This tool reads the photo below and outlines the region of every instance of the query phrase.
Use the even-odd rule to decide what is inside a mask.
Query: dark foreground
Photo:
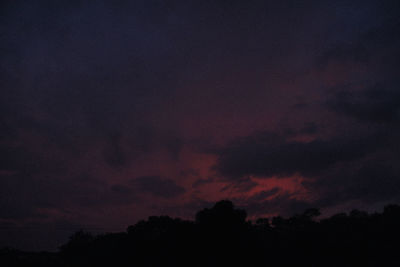
[[[61,247],[59,253],[30,253],[9,249],[0,250],[0,266],[148,266],[315,266],[400,266],[400,205],[387,205],[382,213],[369,214],[356,210],[348,214],[338,214],[318,222],[313,219],[320,214],[317,209],[309,209],[302,214],[286,219],[277,216],[270,220],[262,218],[253,223],[246,220],[246,211],[235,208],[230,201],[220,201],[212,209],[205,209],[197,213],[195,222],[172,218],[165,216],[151,218],[128,227],[127,232],[107,234],[96,236],[83,232],[76,232],[67,243]]]

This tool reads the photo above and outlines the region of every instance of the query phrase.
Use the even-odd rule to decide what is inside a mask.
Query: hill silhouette
[[[166,216],[153,216],[128,227],[126,232],[97,235],[80,231],[71,236],[68,242],[61,246],[58,253],[31,253],[10,249],[0,249],[0,258],[1,266],[400,266],[399,244],[400,230],[400,206],[392,204],[385,207],[382,213],[369,214],[363,211],[353,210],[349,214],[340,213],[321,220],[315,220],[320,214],[319,209],[309,209],[300,214],[287,218],[278,217],[268,218],[260,218],[252,222],[246,220],[246,211],[236,208],[228,199],[216,203],[212,208],[200,210],[196,215],[195,222]]]

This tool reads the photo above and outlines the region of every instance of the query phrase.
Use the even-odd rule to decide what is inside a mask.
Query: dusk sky
[[[250,218],[278,215],[289,216],[315,206],[326,214],[357,208],[371,212],[382,209],[385,204],[400,202],[400,1],[373,0],[345,1],[210,1],[31,1],[5,0],[0,6],[0,245],[32,250],[54,250],[78,229],[101,232],[125,231],[126,227],[153,214],[192,219],[197,211],[223,199],[230,199],[239,207],[247,210]]]

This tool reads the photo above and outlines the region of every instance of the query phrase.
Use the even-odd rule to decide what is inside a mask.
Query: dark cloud
[[[248,177],[244,177],[242,178],[234,181],[236,182],[232,183],[231,183],[221,189],[221,192],[228,191],[241,192],[239,193],[247,192],[251,190],[257,186],[258,184],[250,178]]]
[[[333,97],[328,100],[328,106],[335,111],[360,120],[367,122],[388,123],[399,122],[400,116],[400,96],[399,83],[391,85],[383,84],[378,84],[365,90],[356,92],[352,91],[338,91]]]
[[[217,164],[214,167],[217,172],[224,176],[232,179],[236,179],[249,175],[253,175],[261,177],[282,176],[289,176],[298,173],[305,176],[314,175],[338,163],[350,161],[364,157],[373,151],[376,144],[373,136],[366,137],[362,136],[336,138],[329,140],[316,139],[309,142],[289,141],[282,137],[269,133],[262,133],[235,141],[219,151]]]
[[[317,134],[320,129],[320,126],[316,124],[318,123],[312,122],[308,122],[299,128],[300,129],[286,128],[284,129],[282,135],[289,137],[294,137],[304,135],[308,135],[308,136]]]
[[[320,66],[324,66],[332,62],[345,62],[367,63],[369,59],[369,53],[366,48],[364,44],[358,43],[347,43],[343,44],[339,44],[333,47],[327,49],[320,58],[318,63]]]
[[[264,201],[268,198],[278,193],[281,190],[277,187],[275,187],[269,190],[264,190],[251,196],[247,201],[251,202],[255,202]]]
[[[209,184],[214,182],[215,180],[214,178],[210,177],[211,178],[203,179],[199,179],[195,181],[192,185],[193,188],[196,188],[203,185]]]
[[[89,176],[68,177],[68,176],[31,175],[16,173],[2,173],[0,177],[0,219],[21,219],[36,218],[44,216],[39,210],[49,208],[59,210],[61,213],[78,208],[89,207],[95,208],[100,206],[127,205],[139,201],[137,194],[131,188],[121,185],[116,185],[110,186],[107,184]]]
[[[201,174],[200,173],[198,169],[189,168],[187,169],[182,170],[178,173],[182,176],[185,177],[194,176],[192,177],[197,177]]]
[[[115,167],[126,166],[128,162],[127,156],[121,140],[121,135],[117,134],[115,135],[111,135],[109,140],[110,141],[106,143],[106,147],[104,150],[104,156],[106,161],[110,166]]]
[[[332,63],[337,64],[355,64],[358,66],[374,66],[377,75],[380,71],[382,75],[392,75],[396,72],[393,68],[397,67],[400,56],[398,48],[400,40],[400,20],[398,15],[400,10],[398,2],[391,0],[385,0],[383,1],[366,1],[366,6],[371,5],[370,16],[363,17],[359,16],[354,16],[354,20],[359,20],[358,28],[345,39],[341,38],[329,44],[317,59],[318,67],[325,67]],[[375,16],[375,20],[371,20],[371,16]]]
[[[161,177],[162,176],[141,176],[143,177],[138,177],[132,180],[132,186],[137,190],[141,192],[146,192],[162,198],[172,198],[176,197],[185,193],[185,189],[182,187],[176,184],[173,180]]]
[[[364,205],[372,205],[379,203],[398,202],[399,198],[397,193],[400,187],[400,170],[397,166],[400,155],[397,148],[399,144],[398,135],[399,129],[397,125],[397,91],[378,90],[375,86],[373,89],[349,93],[345,93],[343,98],[336,95],[330,100],[330,109],[334,106],[335,110],[350,117],[360,120],[359,124],[355,123],[345,126],[347,131],[337,131],[333,138],[324,139],[316,138],[311,141],[295,141],[288,139],[291,135],[284,130],[284,134],[258,133],[237,140],[229,144],[224,148],[217,151],[218,160],[214,168],[218,173],[231,182],[232,186],[241,184],[240,180],[244,177],[251,175],[262,178],[277,177],[289,177],[299,173],[305,179],[301,184],[308,193],[312,196],[312,200],[306,201],[291,193],[279,194],[270,199],[264,200],[270,196],[270,192],[262,192],[249,198],[238,198],[244,205],[254,212],[273,212],[280,209],[294,211],[313,206],[324,208],[351,202],[364,203]],[[348,98],[355,99],[350,105]],[[276,201],[283,202],[278,205]],[[271,204],[279,206],[274,208]]]
[[[376,155],[375,157],[354,163],[348,163],[334,169],[327,170],[317,178],[307,181],[303,183],[306,189],[318,195],[318,200],[315,201],[315,205],[321,207],[327,207],[351,201],[356,201],[369,205],[381,202],[398,202],[399,198],[398,191],[400,187],[400,170],[397,166],[395,157],[388,155]]]

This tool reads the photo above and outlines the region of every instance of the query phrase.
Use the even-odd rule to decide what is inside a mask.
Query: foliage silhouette
[[[201,210],[196,215],[195,222],[163,216],[152,216],[128,227],[126,232],[95,235],[82,231],[75,233],[66,244],[62,245],[58,253],[31,253],[10,249],[0,249],[0,261],[3,266],[154,266],[400,266],[399,246],[397,242],[400,237],[400,206],[392,204],[385,207],[383,213],[369,214],[363,211],[353,210],[349,214],[339,213],[327,218],[316,220],[320,213],[318,209],[309,209],[300,214],[287,218],[279,217],[257,219],[254,224],[246,220],[246,211],[236,208],[228,199],[217,203],[211,208]]]

